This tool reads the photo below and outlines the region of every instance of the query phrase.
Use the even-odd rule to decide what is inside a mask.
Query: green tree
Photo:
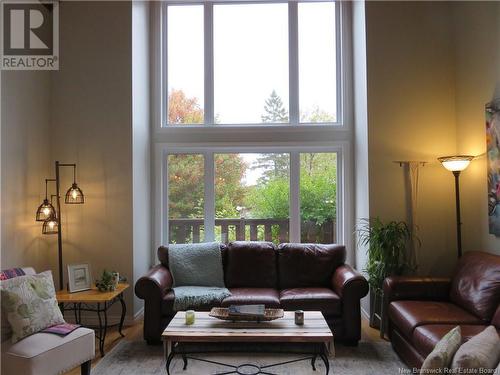
[[[336,153],[302,153],[300,160],[300,187],[301,221],[310,221],[320,225],[327,221],[332,220],[336,217],[337,174],[336,167]],[[275,177],[253,188],[249,193],[246,204],[251,210],[251,215],[255,217],[280,219],[289,217],[289,178]]]
[[[169,218],[202,218],[204,214],[204,157],[199,154],[173,154],[168,156],[169,196]],[[214,161],[216,166],[215,197],[216,207],[216,217],[237,217],[236,206],[243,206],[246,189],[241,182],[246,169],[246,164],[238,154],[217,154]]]
[[[267,123],[275,123],[288,122],[288,113],[284,106],[283,102],[281,98],[274,89],[271,94],[269,98],[265,101],[264,110],[265,113],[261,116],[262,122]]]
[[[289,161],[289,154],[285,153],[265,153],[255,161],[251,167],[253,169],[263,169],[265,170],[262,177],[260,178],[259,183],[264,183],[278,177],[288,177]],[[264,113],[261,117],[263,123],[279,123],[288,121],[288,113],[284,106],[283,102],[280,96],[273,90],[268,98],[265,102],[264,109]]]

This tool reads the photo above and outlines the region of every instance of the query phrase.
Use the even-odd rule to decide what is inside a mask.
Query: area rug
[[[355,375],[394,374],[409,373],[408,369],[399,359],[387,342],[362,342],[356,347],[346,347],[336,344],[335,357],[330,359],[330,374],[339,375]],[[148,346],[144,341],[131,341],[123,340],[112,349],[95,367],[92,371],[92,375],[166,375],[165,362],[163,356],[163,348],[159,346]],[[252,355],[246,354],[205,354],[197,357],[213,361],[238,365],[245,363],[254,363],[262,366],[279,362],[300,358],[300,355],[266,354],[258,354]],[[183,363],[179,356],[172,361],[170,368],[171,374],[198,375],[225,373],[229,373],[232,369],[228,367],[192,360],[188,361],[187,369],[183,371]],[[316,371],[313,371],[309,361],[298,362],[266,369],[268,373],[283,375],[290,375],[325,374],[325,366],[319,358],[316,362]]]

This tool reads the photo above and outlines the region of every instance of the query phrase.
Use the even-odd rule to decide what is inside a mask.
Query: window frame
[[[291,152],[299,149],[308,152],[337,152],[339,178],[337,196],[337,242],[345,245],[348,250],[348,259],[354,260],[354,154],[353,98],[352,53],[352,7],[349,2],[337,1],[337,8],[340,14],[337,24],[337,41],[341,51],[336,57],[341,59],[341,69],[338,78],[341,83],[337,89],[341,91],[341,95],[337,95],[340,105],[342,124],[334,126],[324,123],[300,124],[259,124],[255,126],[247,124],[188,125],[184,124],[161,126],[166,107],[161,105],[166,97],[163,91],[167,85],[163,86],[164,68],[161,61],[165,58],[163,44],[165,23],[161,21],[165,15],[162,10],[166,3],[154,2],[151,6],[151,105],[152,175],[154,183],[152,187],[153,202],[153,227],[151,263],[156,265],[157,261],[155,249],[164,244],[168,236],[168,175],[166,171],[167,154],[174,152],[207,152],[211,149],[236,152],[281,152]],[[300,202],[299,210],[290,212],[291,221],[290,232],[295,224],[295,232],[300,222]],[[298,180],[290,175],[290,198],[295,199],[293,194],[298,195],[299,187]],[[186,2],[168,0],[168,4],[200,4],[201,1]],[[232,3],[234,0],[226,0],[211,3]],[[213,192],[207,190],[206,184],[205,193],[215,196]],[[262,1],[250,1],[257,4]]]
[[[157,144],[156,151],[156,175],[161,177],[156,185],[156,199],[155,211],[156,219],[155,242],[159,245],[168,243],[169,239],[168,168],[168,154],[201,154],[204,158],[204,226],[205,234],[204,241],[215,241],[214,231],[215,225],[215,174],[214,155],[222,153],[290,153],[290,176],[289,180],[290,202],[289,218],[290,222],[289,237],[289,242],[301,242],[300,205],[300,153],[337,153],[337,191],[336,202],[337,206],[336,229],[338,243],[345,243],[350,240],[346,230],[350,229],[350,212],[348,203],[352,199],[350,189],[346,189],[345,179],[349,179],[352,168],[349,158],[344,157],[350,154],[350,144],[346,142],[339,142],[335,144],[308,146],[293,145],[271,146],[247,145],[213,145],[209,146],[197,145],[184,145],[178,146],[166,144]]]
[[[160,98],[156,105],[155,127],[156,131],[169,134],[177,128],[186,129],[215,128],[229,129],[248,128],[298,128],[304,130],[316,127],[319,128],[343,130],[348,126],[349,122],[345,115],[346,82],[345,40],[345,7],[342,1],[328,0],[271,0],[249,0],[204,0],[192,1],[164,0],[160,6],[160,18],[159,31],[161,35],[158,46],[160,50],[160,67],[159,94]],[[216,124],[214,109],[214,62],[213,13],[214,5],[227,4],[258,4],[261,3],[288,3],[288,37],[289,101],[288,105],[289,123],[232,123]],[[337,79],[336,100],[337,122],[300,122],[299,86],[299,59],[298,46],[299,42],[298,27],[298,2],[335,2],[335,11],[336,63],[336,75]],[[192,5],[203,5],[204,19],[204,99],[204,124],[171,124],[167,123],[168,113],[168,50],[167,23],[169,6],[189,6]]]

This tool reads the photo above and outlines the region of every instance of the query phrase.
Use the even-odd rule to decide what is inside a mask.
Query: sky
[[[214,4],[214,111],[220,123],[260,123],[265,102],[274,88],[288,110],[288,7],[286,3],[272,4]],[[336,90],[335,31],[335,4],[331,2],[319,3],[299,3],[299,104],[301,113],[313,110],[316,106],[335,115]],[[197,97],[200,107],[204,106],[203,96],[204,88],[203,5],[179,5],[168,7],[168,90],[181,89],[189,97]]]

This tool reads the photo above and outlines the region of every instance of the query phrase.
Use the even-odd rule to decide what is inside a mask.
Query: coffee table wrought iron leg
[[[311,365],[313,369],[313,371],[316,371],[316,367],[315,364],[317,357],[317,355],[314,355],[311,359]]]
[[[323,361],[325,365],[326,373],[324,374],[328,375],[329,373],[329,361],[327,355],[325,353],[321,353],[323,354],[320,354],[320,356]]]
[[[170,371],[169,368],[172,360],[175,354],[173,351],[168,355],[168,357],[166,363],[166,369],[167,375],[170,375]]]
[[[119,295],[119,300],[121,304],[122,309],[120,321],[119,326],[119,334],[122,336],[120,337],[124,337],[124,335],[122,332],[122,330],[126,313],[126,305],[123,298],[123,293]]]
[[[183,370],[186,370],[187,369],[187,365],[188,363],[186,354],[182,354],[183,366]]]

